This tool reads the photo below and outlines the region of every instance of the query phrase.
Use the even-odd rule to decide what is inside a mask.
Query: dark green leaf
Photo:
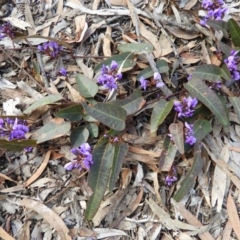
[[[54,103],[62,99],[62,96],[59,94],[53,94],[55,95],[50,95],[46,97],[44,97],[36,101],[24,111],[24,114],[30,114],[35,110],[43,106]]]
[[[230,97],[230,99],[229,97],[230,101],[232,104],[236,113],[238,119],[240,122],[240,97]]]
[[[153,133],[157,131],[159,125],[163,122],[170,112],[173,106],[173,101],[171,101],[167,102],[166,100],[162,99],[155,104],[152,112],[150,124],[150,129],[151,133]]]
[[[70,121],[76,122],[81,120],[82,118],[82,113],[81,115],[82,109],[83,111],[82,105],[75,105],[65,108],[62,109],[56,113],[56,117],[64,118]]]
[[[29,140],[13,140],[9,141],[4,139],[0,139],[0,148],[2,149],[6,149],[12,151],[22,151],[24,148],[29,147],[36,147],[37,145],[35,140],[27,139]]]
[[[214,113],[221,123],[222,125],[227,126],[229,125],[229,118],[225,108],[216,93],[209,88],[203,81],[195,79],[191,79],[187,84],[184,84],[184,87],[190,92],[192,96],[196,97],[199,100]]]
[[[177,122],[179,123],[172,123],[169,127],[170,134],[172,135],[172,138],[178,149],[181,154],[185,153],[184,152],[184,138],[183,123],[181,122]]]
[[[108,139],[102,139],[97,145],[94,149],[93,154],[93,164],[91,167],[90,172],[88,176],[88,184],[91,188],[93,192],[87,204],[87,208],[85,214],[86,219],[88,220],[92,220],[96,213],[100,205],[107,187],[111,170],[113,160],[114,156],[114,145],[110,143],[108,143]]]
[[[207,64],[205,65],[201,65],[196,67],[195,71],[193,73],[193,78],[199,78],[197,79],[207,80],[213,82],[221,81],[221,71],[219,67],[215,65],[211,64]]]
[[[90,108],[85,102],[81,102],[84,108],[87,112],[91,116],[107,126],[115,130],[121,131],[125,129],[125,120],[127,115],[126,111],[122,108],[116,105],[109,103],[98,103]]]
[[[71,128],[71,124],[69,122],[61,121],[63,120],[59,118],[57,119],[53,119],[53,120],[42,127],[33,134],[32,138],[36,140],[38,144],[43,142],[57,138],[65,135],[68,134]]]
[[[215,30],[217,31],[221,30],[223,32],[223,36],[226,38],[230,37],[228,35],[228,29],[227,22],[219,20],[213,20],[209,19],[208,21],[207,19],[207,24]]]
[[[89,136],[89,132],[87,128],[81,127],[76,127],[78,128],[74,128],[71,132],[70,137],[70,141],[73,148],[77,147],[86,142],[87,142],[87,140]]]
[[[206,135],[212,131],[212,128],[210,122],[204,119],[198,119],[194,124],[194,136],[196,137],[197,141],[198,144]]]
[[[82,96],[86,98],[94,97],[98,91],[98,85],[94,82],[83,75],[81,74],[77,74],[75,78],[76,80],[77,88],[79,92],[81,95]]]
[[[231,18],[231,19],[228,20],[228,26],[231,38],[232,38],[232,41],[235,47],[240,47],[240,28],[238,24],[235,20]]]
[[[119,176],[119,172],[120,173],[123,161],[128,151],[128,144],[124,143],[120,143],[118,144],[114,144],[114,154],[113,161],[112,165],[110,178],[109,181],[109,190],[112,191],[115,186],[115,184]]]
[[[160,74],[161,73],[165,73],[169,71],[169,68],[167,62],[164,60],[157,60],[156,62],[156,66]],[[137,80],[141,79],[140,78],[140,77],[144,77],[146,79],[152,77],[154,74],[154,72],[153,72],[151,67],[150,66],[146,68],[140,72],[137,76]]]
[[[195,184],[195,180],[199,172],[201,171],[203,164],[201,156],[201,152],[200,150],[195,152],[194,157],[193,163],[192,167],[186,176],[181,183],[181,186],[178,190],[174,196],[174,198],[177,202],[181,201],[186,194],[188,194],[191,189],[194,185]]]
[[[134,54],[132,53],[127,52],[111,57],[97,65],[94,70],[96,72],[97,72],[101,69],[102,65],[105,65],[110,66],[112,61],[115,60],[119,65],[120,67],[123,62],[124,62],[123,67],[125,69],[130,69],[134,67],[136,63],[134,60]]]
[[[119,106],[126,110],[128,116],[129,115],[130,115],[137,112],[137,111],[144,102],[145,101],[142,96],[142,92],[138,89],[136,90],[134,90],[134,91],[130,96],[125,98],[126,99],[120,100],[116,100],[111,102],[111,104],[114,104]]]
[[[224,78],[226,80],[231,81],[232,79],[231,73],[230,72],[228,68],[225,64],[223,64],[221,70],[221,74],[222,78]]]
[[[218,42],[219,49],[228,57],[229,56],[232,49],[231,48],[231,47],[221,42]]]
[[[130,43],[126,44],[122,44],[118,45],[117,49],[121,52],[142,52],[140,51],[148,52],[152,52],[153,50],[153,45],[149,43]]]
[[[90,138],[94,138],[98,137],[99,131],[98,125],[93,123],[91,123],[87,125],[86,128],[87,128],[89,132],[89,136]]]

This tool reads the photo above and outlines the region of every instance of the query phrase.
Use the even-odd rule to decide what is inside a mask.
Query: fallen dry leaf
[[[1,227],[0,228],[0,235],[1,239],[6,240],[14,240],[14,238],[10,235]]]
[[[24,199],[20,201],[20,204],[26,208],[37,212],[51,227],[55,229],[59,236],[61,240],[71,240],[71,238],[68,233],[69,231],[69,229],[68,229],[63,221],[60,216],[59,216],[53,211],[49,208],[43,204],[31,199],[24,198]]]
[[[48,163],[51,153],[50,149],[46,154],[42,163],[36,172],[26,181],[25,185],[26,187],[28,186],[36,180],[38,179],[41,174],[42,174],[46,167]]]
[[[240,227],[240,222],[237,209],[235,204],[231,195],[231,191],[229,191],[229,193],[227,201],[227,211],[229,216],[229,220],[234,231],[238,238],[239,240],[240,238],[240,230],[239,225]]]

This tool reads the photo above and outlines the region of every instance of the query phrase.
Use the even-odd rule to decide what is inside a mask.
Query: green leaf
[[[198,119],[194,124],[194,135],[197,140],[197,144],[198,143],[203,139],[204,139],[205,136],[212,131],[212,128],[210,122],[204,119]]]
[[[80,95],[86,98],[94,97],[98,91],[98,85],[94,82],[86,77],[82,74],[77,74],[75,78],[76,79],[76,83],[78,91],[79,91]]]
[[[172,138],[178,149],[181,154],[185,153],[184,152],[184,134],[183,127],[184,127],[182,122],[177,122],[179,123],[174,123],[170,124],[169,129],[170,133],[172,136]]]
[[[120,67],[123,62],[124,62],[123,67],[125,69],[130,69],[134,67],[136,63],[134,60],[134,54],[132,53],[127,52],[111,57],[97,65],[94,70],[96,72],[97,72],[101,69],[102,65],[110,66],[113,60],[115,60],[118,64]]]
[[[115,185],[116,182],[119,176],[119,172],[120,173],[123,161],[128,151],[128,144],[124,143],[119,143],[121,144],[114,144],[114,154],[113,161],[112,165],[110,178],[109,181],[109,190],[111,191],[114,189]]]
[[[240,122],[240,97],[229,97],[230,101],[232,104],[236,113],[238,119]]]
[[[232,39],[232,41],[235,47],[240,47],[240,27],[237,22],[233,19],[232,18],[228,20],[228,26],[230,35]]]
[[[226,38],[229,38],[228,32],[227,28],[228,30],[228,27],[227,22],[219,20],[213,20],[209,19],[208,21],[207,19],[207,25],[208,25],[213,28],[213,29],[217,31],[221,30],[223,32],[223,36]]]
[[[192,78],[199,78],[197,79],[207,80],[213,82],[221,81],[221,71],[219,67],[215,65],[211,64],[207,64],[205,65],[201,65],[196,67],[195,72],[194,70]]]
[[[125,120],[127,115],[126,111],[122,108],[116,105],[109,103],[98,103],[90,108],[85,102],[82,102],[82,104],[87,113],[100,122],[109,127],[115,130],[121,131],[125,129]]]
[[[36,139],[38,144],[43,142],[57,138],[65,135],[68,134],[71,128],[71,124],[68,122],[62,121],[62,119],[58,118],[59,119],[54,119],[50,122],[45,125],[35,132],[32,136],[33,139]]]
[[[86,128],[87,128],[89,132],[89,136],[90,138],[94,138],[98,137],[99,132],[99,128],[97,124],[91,123],[87,125]]]
[[[169,71],[169,68],[167,62],[164,60],[157,60],[156,62],[156,66],[160,74],[161,73],[165,73]],[[154,74],[154,72],[153,72],[151,67],[150,66],[146,68],[140,72],[137,76],[137,80],[141,79],[140,78],[140,77],[144,77],[146,79],[152,77]]]
[[[177,192],[176,193],[173,198],[178,202],[182,200],[185,195],[189,193],[190,189],[191,190],[195,183],[195,180],[199,172],[201,171],[203,164],[201,156],[201,151],[199,150],[195,152],[194,157],[193,163],[192,167],[186,176],[181,183],[181,185]]]
[[[80,121],[82,119],[82,115],[81,113],[83,109],[82,105],[75,105],[65,108],[62,109],[56,113],[56,117],[67,119],[67,120],[75,122]]]
[[[78,128],[74,128],[71,132],[70,136],[70,140],[72,147],[73,148],[77,147],[84,143],[86,143],[89,136],[89,132],[87,128],[81,127],[76,127]]]
[[[153,133],[157,131],[159,125],[163,122],[170,112],[173,106],[173,101],[171,101],[167,102],[166,100],[162,99],[155,104],[152,113],[150,123],[150,132]]]
[[[116,100],[111,102],[111,104],[114,104],[119,106],[126,110],[128,116],[129,115],[136,113],[139,109],[140,107],[144,102],[145,101],[142,96],[142,92],[138,89],[136,90],[134,90],[134,91],[130,96],[125,98],[126,99],[120,100]]]
[[[52,104],[62,99],[62,96],[59,94],[53,94],[55,95],[50,95],[46,97],[44,97],[36,101],[24,111],[24,114],[28,114],[28,115],[32,113],[35,110],[43,106],[50,104]]]
[[[25,140],[13,140],[9,141],[5,139],[0,139],[0,148],[3,149],[9,150],[12,151],[22,151],[24,148],[29,147],[36,147],[37,145],[35,140],[27,139],[28,140],[23,139]]]
[[[184,87],[190,92],[192,96],[196,97],[199,100],[214,113],[224,127],[229,125],[229,119],[228,114],[226,110],[221,101],[215,92],[210,89],[203,81],[195,79],[191,79],[187,84],[184,84]]]
[[[87,208],[85,214],[85,218],[88,220],[92,220],[96,213],[100,205],[107,187],[111,170],[113,160],[114,156],[114,145],[110,143],[108,143],[108,139],[102,139],[97,145],[94,149],[93,154],[93,164],[91,167],[90,172],[88,176],[88,184],[91,188],[93,192],[87,204]]]
[[[218,42],[218,48],[228,57],[229,56],[232,49],[231,48],[231,47],[226,44],[222,43],[223,42]]]
[[[140,51],[148,52],[152,52],[153,50],[153,45],[149,43],[130,43],[126,44],[122,44],[118,45],[117,49],[121,52],[142,52]]]
[[[230,72],[227,66],[225,65],[227,64],[223,64],[221,70],[221,74],[222,78],[224,78],[226,80],[231,81],[232,79],[232,77]]]

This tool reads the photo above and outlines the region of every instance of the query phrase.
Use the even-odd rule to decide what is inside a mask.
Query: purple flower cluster
[[[153,79],[154,80],[150,81],[147,80],[143,78],[145,77],[140,77],[140,79],[139,79],[141,86],[140,84],[140,88],[141,88],[145,89],[143,90],[146,91],[146,88],[149,86],[157,86],[155,87],[160,88],[164,86],[164,82],[163,84],[161,76],[160,74],[156,72],[157,73],[154,73]]]
[[[18,140],[25,139],[25,135],[28,131],[29,133],[29,129],[26,125],[26,122],[17,118],[15,120],[8,118],[4,119],[0,118],[0,137],[8,137],[9,140]]]
[[[235,80],[239,80],[240,78],[240,73],[238,69],[238,63],[240,59],[237,55],[239,51],[232,50],[229,57],[226,59],[224,61],[228,68],[230,72],[233,79]]]
[[[191,145],[192,145],[196,142],[196,138],[194,136],[194,131],[193,129],[194,125],[192,124],[188,124],[186,121],[185,124],[185,142]]]
[[[67,70],[64,68],[60,68],[58,72],[59,74],[63,76],[67,76]]]
[[[92,159],[91,148],[89,144],[88,143],[84,143],[79,146],[79,147],[71,149],[71,152],[77,157],[70,162],[65,165],[64,168],[68,170],[73,170],[71,169],[76,168],[80,170],[83,169],[87,169],[88,171],[93,163]]]
[[[0,39],[2,39],[6,37],[7,36],[11,38],[11,40],[14,36],[13,30],[11,24],[8,22],[5,23],[0,26]]]
[[[122,79],[122,74],[117,72],[118,68],[118,64],[116,61],[112,61],[112,62],[110,66],[111,67],[104,65],[103,64],[101,70],[101,74],[98,78],[98,83],[109,89],[117,89],[117,85],[116,81]]]
[[[176,101],[174,102],[175,110],[176,111],[178,112],[178,117],[189,117],[193,116],[194,112],[194,108],[195,108],[198,102],[199,101],[195,98],[191,98],[190,95],[187,99],[185,96],[182,100],[183,101]]]
[[[208,19],[218,20],[222,20],[224,16],[228,9],[228,7],[226,7],[224,1],[222,0],[202,0],[202,6],[206,11],[207,9],[207,14],[205,18],[202,20],[200,22],[201,25],[205,26]]]
[[[166,178],[165,179],[167,185],[170,186],[177,180],[176,174],[177,176],[176,169],[173,165],[171,168],[171,169],[168,174]]]
[[[50,41],[50,42],[43,43],[43,44],[38,46],[38,50],[45,53],[45,54],[51,56],[49,57],[56,58],[58,56],[63,49],[63,47],[58,45],[58,43],[54,41]]]

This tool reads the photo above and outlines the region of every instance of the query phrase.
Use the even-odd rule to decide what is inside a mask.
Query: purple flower
[[[112,61],[110,67],[105,65],[102,65],[101,70],[101,74],[98,78],[98,84],[102,85],[107,88],[110,89],[117,89],[117,85],[116,81],[121,80],[122,78],[122,74],[117,72],[118,67],[118,63],[116,61]]]
[[[71,170],[74,168],[78,168],[79,170],[84,169],[85,169],[89,170],[91,166],[93,163],[92,159],[91,148],[89,144],[88,143],[84,143],[79,146],[79,147],[71,149],[71,152],[77,157],[70,162],[68,163],[63,167],[67,170]]]
[[[155,72],[154,75],[154,80],[156,83],[156,87],[159,88],[163,87],[164,85],[163,81],[162,80],[161,75],[159,73]]]
[[[143,88],[144,90],[145,92],[148,85],[149,82],[148,81],[143,78],[145,77],[140,77],[140,79],[139,79],[141,86],[140,84],[140,88]]]
[[[54,41],[50,41],[50,42],[43,43],[43,44],[38,46],[38,50],[45,53],[47,55],[53,58],[55,58],[60,54],[63,49],[63,47],[58,45],[58,43]]]
[[[64,76],[67,76],[67,72],[65,68],[60,68],[59,71],[60,74]]]
[[[166,178],[165,179],[167,185],[170,186],[177,180],[176,174],[177,176],[176,168],[173,166],[172,166]]]
[[[185,124],[185,142],[191,145],[192,145],[196,142],[196,138],[194,136],[194,131],[193,129],[194,125],[192,124],[188,124],[186,121]]]
[[[233,79],[237,81],[238,80],[240,79],[240,72],[238,70],[238,62],[240,58],[237,55],[239,51],[232,50],[229,57],[228,58],[224,60],[224,62],[227,66],[230,72]]]
[[[194,112],[194,108],[195,108],[198,102],[199,101],[195,98],[191,98],[190,95],[188,98],[184,97],[182,101],[175,101],[174,104],[175,108],[174,108],[178,113],[178,117],[189,117],[193,116]]]
[[[28,131],[29,133],[29,128],[25,125],[18,122],[20,121],[16,118],[13,127],[12,125],[12,129],[9,136],[9,140],[18,139],[18,140],[23,139],[25,139],[25,135]]]
[[[0,39],[2,39],[6,37],[7,36],[11,38],[11,40],[14,36],[13,30],[11,24],[8,22],[5,23],[0,26]]]
[[[0,122],[0,136],[3,137],[8,137],[9,140],[13,140],[17,139],[18,140],[25,139],[25,135],[28,131],[29,133],[29,129],[26,125],[26,122],[17,118],[14,120],[10,118],[2,119],[1,117]]]
[[[202,2],[202,6],[206,11],[207,9],[207,15],[200,22],[201,25],[206,26],[206,23],[208,19],[218,20],[222,20],[225,14],[228,10],[228,7],[226,7],[224,1],[222,0],[203,0]]]

